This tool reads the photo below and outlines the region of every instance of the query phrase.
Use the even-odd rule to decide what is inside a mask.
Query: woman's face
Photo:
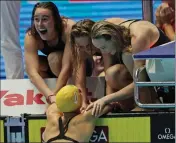
[[[34,24],[36,29],[40,36],[42,40],[48,40],[48,41],[52,39],[54,35],[55,31],[56,33],[55,29],[54,24],[55,26],[54,22],[54,18],[53,20],[52,12],[48,9],[42,8],[37,8],[34,15]]]
[[[93,46],[89,37],[87,36],[83,36],[81,37],[75,37],[75,43],[77,47],[78,47],[80,51],[84,51],[90,55],[94,54],[99,50]]]
[[[95,47],[101,50],[102,53],[106,53],[109,54],[114,55],[117,51],[116,43],[111,40],[106,40],[103,38],[100,38],[96,39],[92,39],[92,42]]]

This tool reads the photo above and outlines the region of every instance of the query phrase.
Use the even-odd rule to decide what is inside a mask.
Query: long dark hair
[[[34,22],[34,15],[37,8],[42,8],[49,9],[52,13],[52,17],[53,15],[55,25],[55,29],[58,34],[59,38],[63,37],[62,36],[63,30],[63,23],[62,19],[66,19],[65,17],[61,17],[58,9],[56,5],[52,2],[40,2],[35,4],[32,12],[31,22],[31,26],[32,27],[28,28],[27,32],[31,31],[30,32],[30,34],[36,38],[39,36],[39,35],[35,27]]]
[[[78,68],[79,68],[79,64],[81,60],[84,60],[81,57],[81,56],[76,44],[75,43],[75,38],[77,37],[86,36],[90,38],[90,43],[91,41],[91,29],[95,22],[89,19],[83,19],[85,20],[81,20],[77,22],[77,23],[72,26],[71,35],[71,40],[72,54],[74,59],[73,63],[74,61],[74,72],[75,74]],[[90,50],[92,54],[92,46],[90,46]],[[91,43],[90,45],[92,45]]]

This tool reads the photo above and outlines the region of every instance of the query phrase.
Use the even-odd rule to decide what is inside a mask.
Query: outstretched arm
[[[103,115],[108,113],[108,112],[112,111],[112,110],[114,106],[113,104],[107,104],[107,106],[106,104],[100,112],[98,111],[96,111],[100,113],[94,115],[93,113],[92,115],[93,109],[93,108],[89,106],[86,110],[87,111],[83,113],[86,120],[94,120]]]
[[[39,71],[39,59],[37,51],[38,51],[38,41],[31,35],[30,35],[27,33],[25,37],[25,43],[24,45],[25,51],[24,55],[26,67],[26,71],[31,81],[36,87],[46,98],[50,95],[53,94],[53,93],[46,84],[42,77],[40,76]]]
[[[54,94],[56,94],[62,87],[66,85],[69,78],[70,76],[71,78],[71,74],[72,68],[71,70],[72,64],[72,58],[71,47],[72,49],[70,39],[70,34],[72,26],[74,23],[73,21],[69,20],[68,21],[66,28],[67,26],[67,30],[65,30],[66,37],[66,41],[65,48],[62,60],[62,66],[61,71],[58,77],[54,91]]]
[[[101,115],[101,114],[106,106],[107,105],[113,102],[114,102],[127,99],[131,97],[133,95],[134,89],[134,83],[132,83],[122,89],[116,92],[103,97],[104,98],[101,98],[92,103],[88,106],[86,110],[88,111],[89,110],[92,108],[94,108],[90,111],[92,111],[92,115],[97,116]]]
[[[100,114],[104,106],[110,103],[118,101],[127,99],[133,96],[134,90],[134,83],[132,83],[127,86],[116,92],[108,95],[100,99],[89,105],[87,109],[89,109],[93,107],[92,114],[97,116],[98,115]],[[136,53],[144,50],[149,49],[150,45],[151,45],[150,36],[149,36],[150,34],[148,30],[144,31],[143,29],[143,33],[135,33],[139,35],[137,35],[132,38],[132,41],[133,53]],[[151,91],[147,88],[143,88],[140,92],[142,95],[143,99],[141,99],[143,103],[151,103]],[[134,61],[134,67],[128,66],[127,67],[133,77],[133,71],[135,71],[135,69],[144,65],[145,64],[145,60],[137,60],[139,61]],[[139,79],[144,81],[148,78],[147,77],[146,73],[143,73]],[[126,62],[128,62],[124,60],[125,65],[127,65]],[[131,67],[131,69],[128,68]]]
[[[153,44],[151,39],[150,38],[151,33],[150,29],[143,29],[143,31],[138,30],[132,38],[131,47],[132,45],[133,53],[131,54],[139,53],[137,52],[143,51],[149,49],[151,44]],[[109,103],[130,98],[134,93],[134,83],[132,83],[127,86],[116,92],[104,97],[101,99],[99,100],[103,100],[100,103],[108,104]],[[132,59],[123,58],[124,63],[128,69],[131,75],[132,76],[133,76],[133,72],[138,68],[145,65],[145,60],[135,60],[134,62],[134,66],[131,66],[130,61],[134,60]],[[143,102],[151,103],[151,91],[148,89],[150,88],[144,87],[146,88],[141,88],[140,91],[141,96],[143,99],[141,98],[142,102],[145,103]],[[140,80],[142,81],[146,81],[148,78],[147,73],[144,71],[143,71],[140,76]],[[144,27],[140,27],[141,29]]]
[[[75,74],[75,84],[79,89],[81,93],[82,97],[82,108],[81,106],[80,111],[83,112],[86,108],[88,104],[87,102],[88,102],[87,98],[86,83],[86,68],[85,57],[84,59],[85,53],[83,52],[80,53],[81,57],[79,58],[81,58],[80,63],[78,63],[79,65],[77,70]]]
[[[64,52],[63,58],[62,61],[62,68],[57,80],[56,85],[54,90],[54,94],[58,94],[57,93],[62,87],[66,85],[69,78],[70,76],[71,78],[71,69],[72,71],[71,67],[71,63],[72,65],[71,60],[71,56],[72,56],[71,54],[70,47],[66,45]]]

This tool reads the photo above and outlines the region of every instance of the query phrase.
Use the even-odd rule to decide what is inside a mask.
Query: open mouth
[[[39,32],[42,34],[46,34],[47,33],[47,29],[39,29]]]

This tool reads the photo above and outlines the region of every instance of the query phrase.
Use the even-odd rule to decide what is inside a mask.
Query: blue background
[[[75,2],[65,1],[61,0],[63,1],[53,1],[57,6],[59,8],[60,14],[70,18],[76,21],[87,18],[89,18],[95,21],[113,17],[117,17],[129,19],[142,19],[142,1],[140,0],[122,0],[118,2],[118,1],[98,2]],[[27,29],[30,26],[32,10],[35,3],[34,1],[23,1],[21,2],[20,23],[20,43],[24,54],[24,36]],[[1,65],[0,78],[3,79],[5,78],[5,74],[4,63],[2,56],[1,57]],[[153,2],[153,7],[154,13],[158,6],[161,2],[161,0],[156,0],[154,1]],[[25,74],[25,78],[27,78],[26,72]]]

